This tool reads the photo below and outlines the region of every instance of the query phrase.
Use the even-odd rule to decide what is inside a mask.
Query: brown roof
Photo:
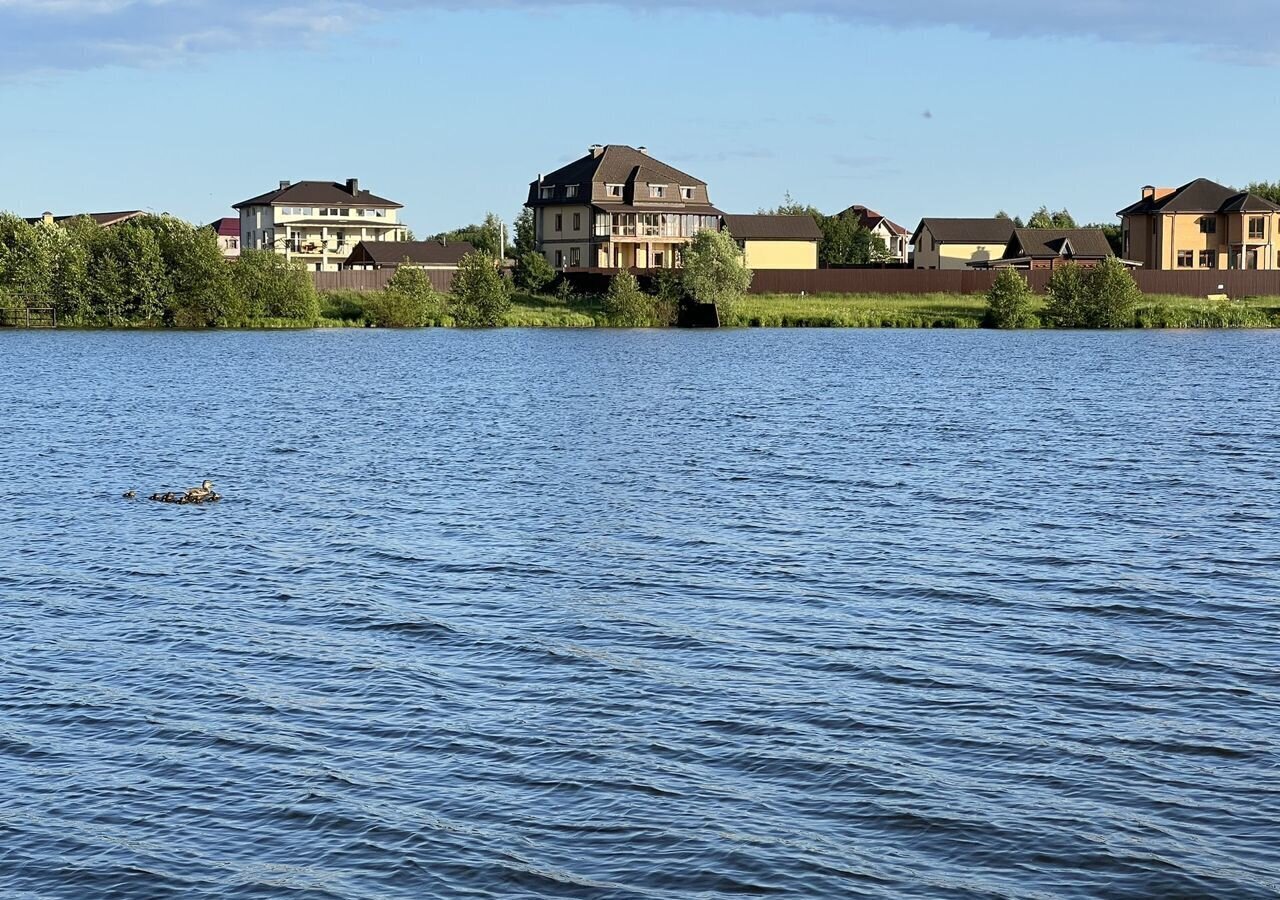
[[[1117,212],[1118,216],[1133,216],[1166,213],[1220,213],[1250,211],[1257,212],[1280,212],[1279,206],[1255,194],[1237,190],[1200,177],[1165,195],[1147,197]]]
[[[356,182],[354,192],[345,184],[322,181],[300,181],[235,204],[232,208],[239,209],[250,206],[279,205],[320,207],[349,206],[380,208],[402,208],[402,204],[373,195],[369,191],[359,189]]]
[[[624,185],[626,197],[632,197],[635,184],[666,184],[676,188],[680,186],[706,188],[705,182],[662,162],[635,148],[624,145],[608,145],[593,151],[530,184],[528,204],[561,203],[568,199],[577,199],[585,203],[604,196],[603,186],[611,184]],[[576,198],[565,197],[562,191],[557,191],[558,196],[549,200],[541,200],[539,188],[545,186],[561,189],[566,186],[578,186]],[[681,197],[677,194],[669,200],[679,201]]]
[[[213,231],[221,236],[230,236],[239,237],[240,233],[240,223],[238,218],[234,217],[223,217],[204,227]]]
[[[53,222],[62,223],[81,218],[89,218],[99,225],[105,227],[116,225],[134,218],[150,215],[144,210],[128,210],[124,211],[74,214],[53,217]],[[43,221],[42,217],[26,218],[27,222],[33,224]]]
[[[397,242],[385,241],[360,241],[351,253],[343,265],[370,264],[386,267],[396,267],[407,259],[411,264],[437,266],[456,266],[465,255],[475,251],[474,245],[462,241],[446,243],[434,241]]]
[[[840,217],[851,215],[857,216],[860,226],[868,230],[874,230],[882,221],[892,233],[902,236],[909,237],[911,233],[902,226],[884,216],[876,211],[861,205],[856,204],[839,213]]]
[[[1102,230],[1096,228],[1052,229],[1018,228],[1006,246],[1004,258],[1024,258],[1041,259],[1065,256],[1084,259],[1099,259],[1114,255],[1111,246]]]
[[[927,227],[936,243],[945,243],[1006,244],[1013,235],[1014,227],[1012,220],[1003,218],[926,218],[921,221],[912,237],[912,243],[917,243],[920,233]]]
[[[821,231],[812,216],[806,214],[798,215],[734,215],[724,214],[723,220],[726,227],[733,237],[740,240],[817,241],[822,237]]]

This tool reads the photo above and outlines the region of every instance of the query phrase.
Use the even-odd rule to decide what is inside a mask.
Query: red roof
[[[224,217],[206,226],[208,228],[215,230],[219,236],[232,237],[240,237],[240,228],[239,219],[235,217]]]

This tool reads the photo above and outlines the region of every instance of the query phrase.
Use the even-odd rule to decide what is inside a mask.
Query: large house
[[[883,240],[890,262],[904,264],[909,263],[910,253],[911,233],[902,226],[875,211],[864,206],[855,204],[838,215],[842,217],[855,215],[860,226]]]
[[[317,271],[337,271],[360,241],[404,241],[405,231],[397,216],[402,205],[362,190],[357,179],[349,179],[344,183],[318,181],[280,182],[278,189],[241,202],[233,207],[240,212],[240,243],[243,250],[270,249]]]
[[[437,269],[455,270],[463,257],[475,249],[471,243],[460,241],[450,243],[438,240],[405,242],[389,241],[363,241],[357,245],[343,264],[342,269],[358,270],[395,269],[404,266],[429,270]]]
[[[1012,220],[1003,218],[926,218],[921,220],[910,241],[914,245],[913,264],[915,269],[966,269],[971,263],[988,261],[1000,258],[1013,235],[1015,226]]]
[[[1125,257],[1140,262],[1148,269],[1280,269],[1280,206],[1252,193],[1241,191],[1201,178],[1175,189],[1145,186],[1138,202],[1118,212],[1122,219],[1123,249]]]
[[[745,266],[754,270],[775,269],[816,269],[818,265],[818,245],[823,234],[811,215],[733,215],[725,214],[722,218],[724,227],[742,248]]]
[[[593,145],[582,158],[530,183],[527,205],[534,213],[536,247],[555,268],[671,268],[677,266],[682,248],[702,229],[719,229],[722,215],[711,203],[706,183],[649,156],[647,149],[620,145]]]
[[[1056,229],[1015,228],[1001,256],[995,259],[970,262],[969,266],[976,268],[1048,269],[1052,270],[1066,263],[1073,263],[1086,268],[1093,267],[1114,254],[1110,244],[1102,230],[1097,228]]]

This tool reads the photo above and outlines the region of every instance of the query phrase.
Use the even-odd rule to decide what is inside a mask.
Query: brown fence
[[[360,271],[354,270],[334,272],[311,272],[317,290],[322,292],[327,291],[378,291],[384,289],[394,274],[395,269],[385,268],[376,270]],[[448,292],[452,285],[455,269],[424,269],[436,291]]]

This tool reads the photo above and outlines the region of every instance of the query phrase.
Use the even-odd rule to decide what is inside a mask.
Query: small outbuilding
[[[726,215],[722,217],[724,227],[738,243],[743,252],[746,267],[756,270],[780,269],[785,270],[818,269],[818,247],[822,234],[815,220],[809,215]]]
[[[1013,268],[1026,270],[1039,269],[1054,269],[1066,262],[1092,268],[1104,259],[1115,255],[1110,244],[1102,230],[1097,228],[1058,229],[1016,228],[1008,242],[1002,255],[998,259],[973,261],[968,264],[974,268]],[[1140,263],[1123,261],[1131,267],[1137,267]]]
[[[431,241],[360,241],[342,265],[343,270],[362,270],[395,269],[403,265],[425,269],[455,270],[463,257],[476,249],[468,242],[446,242],[435,240]]]

